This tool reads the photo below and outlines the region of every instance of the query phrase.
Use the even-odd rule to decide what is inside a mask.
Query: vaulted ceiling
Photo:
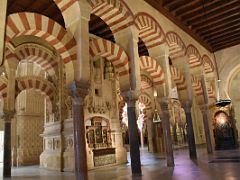
[[[216,51],[239,44],[240,44],[240,0],[144,0],[170,19],[181,28],[189,34],[210,51],[212,52]]]

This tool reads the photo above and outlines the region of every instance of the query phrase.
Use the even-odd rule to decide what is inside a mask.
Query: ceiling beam
[[[174,23],[180,28],[188,34],[194,39],[197,41],[204,47],[209,51],[212,52],[212,49],[209,44],[208,44],[201,39],[197,34],[193,32],[183,24],[177,19],[169,12],[164,8],[161,6],[160,5],[157,1],[153,0],[144,0],[148,3],[154,8],[156,9],[160,12],[167,18]]]
[[[213,26],[206,27],[199,30],[196,30],[196,31],[201,37],[203,36],[217,32],[218,32],[218,30],[226,29],[233,26],[238,25],[240,22],[240,16],[238,20],[238,18],[236,19],[225,21],[217,23]]]
[[[227,26],[224,26],[224,28],[220,28],[219,30],[215,30],[214,32],[205,34],[204,36],[201,36],[204,40],[213,38],[214,37],[219,36],[220,33],[221,37],[223,35],[225,35],[225,33],[229,32],[233,33],[231,32],[233,31],[240,28],[240,21],[238,24],[234,23],[230,26],[231,25]]]
[[[217,51],[227,48],[240,44],[240,40],[236,40],[236,41],[228,43],[227,43],[221,45],[217,45],[219,46],[214,47],[214,52]]]
[[[239,18],[239,16],[240,8],[238,9],[233,11],[227,14],[224,14],[220,16],[216,17],[212,19],[206,20],[208,21],[203,22],[200,24],[193,26],[191,27],[194,29],[198,30],[202,30],[204,28],[208,28],[208,26],[214,26],[222,23],[227,21],[231,21],[233,19]]]
[[[203,7],[202,5],[200,6],[194,7],[190,9],[186,10],[187,9],[181,9],[183,10],[176,11],[176,16],[181,19],[185,19],[185,18],[194,16],[198,14],[203,11]],[[204,3],[205,7],[209,6],[215,3],[217,2],[215,1],[223,1],[221,0],[217,0],[213,1],[208,1]]]
[[[179,1],[181,4],[172,9],[169,9],[169,11],[175,15],[176,15],[176,12],[179,11],[183,10],[187,11],[187,10],[196,8],[197,7],[202,4],[201,0],[199,3],[199,0],[192,0],[191,2],[187,1],[189,2],[185,2]]]
[[[210,40],[209,43],[212,45],[220,43],[224,43],[230,41],[234,40],[232,39],[240,38],[240,33],[235,33],[237,34],[227,35],[229,36],[224,36],[220,38],[215,38],[214,40]]]
[[[238,11],[239,13],[240,7],[236,5],[238,4],[237,3],[235,4],[230,5],[232,6],[228,6],[227,9],[225,5],[225,7],[215,11],[211,13],[201,14],[203,15],[198,18],[195,18],[191,20],[187,18],[185,22],[187,25],[198,26],[200,24],[207,23],[205,22],[210,21],[220,17],[225,17],[231,14],[233,14],[233,10],[234,12]]]

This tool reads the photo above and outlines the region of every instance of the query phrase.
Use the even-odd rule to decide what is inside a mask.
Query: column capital
[[[140,91],[136,90],[131,90],[127,91],[121,92],[121,94],[123,98],[128,105],[128,107],[135,107],[135,103],[138,99],[140,94]]]
[[[3,118],[4,122],[11,122],[11,119],[14,117],[15,111],[11,110],[3,110],[3,113],[1,117]]]
[[[203,104],[199,106],[202,113],[207,112],[205,111],[209,108],[208,104]]]
[[[162,98],[157,98],[157,100],[160,105],[162,111],[168,111],[169,110],[168,107],[169,103],[169,99],[166,97]]]
[[[187,100],[183,102],[182,104],[183,110],[184,108],[185,113],[191,113],[192,101],[188,100]]]
[[[69,87],[69,95],[72,97],[74,105],[75,104],[83,104],[83,101],[86,96],[87,96],[89,88],[89,84],[88,83],[84,83],[76,82],[76,81],[72,83]]]

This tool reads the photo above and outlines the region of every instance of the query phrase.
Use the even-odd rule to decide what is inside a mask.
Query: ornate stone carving
[[[2,118],[3,118],[5,122],[11,122],[11,119],[14,117],[15,111],[7,110],[3,110]]]
[[[65,99],[65,104],[67,108],[67,115],[68,113],[67,118],[71,118],[72,116],[72,100],[71,96],[67,96],[66,101]]]
[[[47,141],[47,145],[48,149],[52,149],[53,147],[53,140],[51,139]]]
[[[135,103],[138,99],[139,96],[141,92],[137,90],[131,90],[123,92],[122,91],[122,96],[125,101],[126,103],[127,101],[128,107],[135,107]]]
[[[60,140],[58,139],[54,139],[54,149],[59,149],[60,147]]]
[[[74,142],[72,137],[67,137],[66,140],[66,149],[69,150],[73,148]]]
[[[104,74],[104,78],[107,79],[112,80],[114,77],[114,69],[111,63],[112,62],[106,61],[105,60]]]
[[[105,100],[99,99],[94,99],[94,98],[90,96],[86,102],[87,102],[87,109],[89,113],[97,113],[102,114],[106,113],[106,112],[111,110],[112,106],[110,102]]]
[[[169,102],[168,98],[158,98],[158,102],[160,103],[161,109],[163,111],[168,111],[169,109]]]

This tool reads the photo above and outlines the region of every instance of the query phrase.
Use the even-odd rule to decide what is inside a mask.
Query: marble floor
[[[162,157],[158,155],[148,153],[146,149],[141,149],[142,175],[141,177],[133,177],[131,174],[131,167],[130,163],[122,165],[111,167],[107,167],[95,170],[89,171],[89,180],[158,180],[227,180],[240,180],[240,150],[215,151],[213,155],[208,155],[206,152],[206,148],[202,147],[198,147],[197,150],[198,157],[196,161],[190,161],[188,154],[188,149],[180,149],[174,151],[175,161],[175,168],[170,168],[166,167],[166,160]],[[3,179],[24,180],[74,180],[75,178],[74,173],[68,172],[61,173],[57,172],[49,171],[42,169],[38,168],[38,166],[32,166],[28,167],[13,168],[12,171],[13,178],[5,178]]]

